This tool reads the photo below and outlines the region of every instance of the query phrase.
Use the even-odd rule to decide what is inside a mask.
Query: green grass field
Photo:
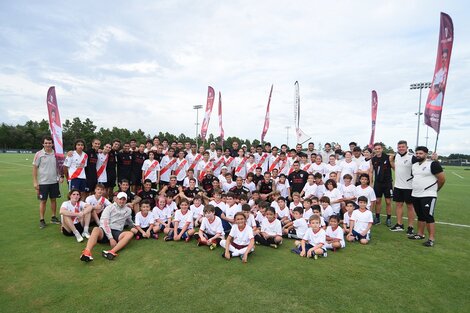
[[[0,277],[1,281],[0,312],[192,312],[392,312],[470,312],[470,228],[438,224],[435,248],[425,248],[418,242],[407,239],[404,233],[392,233],[383,224],[372,228],[373,239],[370,245],[349,244],[345,249],[315,261],[299,257],[290,252],[294,242],[288,240],[277,250],[259,246],[245,265],[238,258],[228,261],[221,258],[222,248],[212,251],[207,248],[198,248],[193,240],[189,243],[148,240],[131,242],[115,261],[108,261],[100,256],[100,250],[107,246],[99,245],[94,250],[95,261],[86,264],[78,259],[85,244],[60,235],[59,225],[49,225],[41,231],[38,225],[38,205],[32,185],[31,170],[32,155],[0,155],[0,189],[2,193],[0,214],[1,232]],[[446,168],[447,184],[440,193],[436,215],[437,221],[470,225],[470,171],[459,168]],[[51,217],[47,209],[46,222]]]

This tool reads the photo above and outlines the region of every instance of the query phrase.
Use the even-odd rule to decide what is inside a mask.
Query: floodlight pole
[[[284,127],[286,128],[286,144],[289,148],[289,131],[291,127],[289,126]]]
[[[199,109],[200,109],[204,106],[200,105],[194,105],[193,108],[194,109],[196,110],[196,124],[195,122],[196,128],[195,138],[196,144],[196,148],[198,151],[198,128],[199,124],[198,119],[199,121],[198,117],[198,113]]]
[[[422,93],[422,89],[430,88],[431,84],[431,82],[420,82],[422,83],[418,83],[410,84],[410,89],[418,89],[420,90],[419,97],[419,101],[418,112],[414,114],[418,116],[417,127],[416,148],[419,144],[419,140],[420,124],[420,118],[423,113],[421,111],[421,105]],[[427,146],[427,141],[426,143]],[[427,136],[426,139],[427,140]]]

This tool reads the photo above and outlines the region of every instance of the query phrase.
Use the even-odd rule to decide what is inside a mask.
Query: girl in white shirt
[[[246,224],[246,218],[243,212],[237,212],[234,217],[235,222],[226,240],[222,240],[220,244],[225,250],[222,256],[228,260],[234,257],[239,256],[242,260],[243,264],[247,262],[248,254],[254,251],[254,242],[255,242],[252,228]]]

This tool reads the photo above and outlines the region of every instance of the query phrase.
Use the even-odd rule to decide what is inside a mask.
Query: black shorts
[[[133,183],[133,185],[138,186],[142,186],[142,173],[141,171],[138,173],[134,173],[131,175],[131,179]]]
[[[418,221],[429,223],[434,223],[434,211],[436,204],[437,198],[435,197],[425,197],[419,198],[413,197],[413,203],[414,209],[418,218]]]
[[[71,232],[67,231],[64,227],[61,227],[61,230],[63,235],[68,237],[75,236],[73,232]],[[75,227],[80,234],[83,233],[84,229],[80,222],[76,224],[74,224]]]
[[[38,200],[45,201],[49,198],[48,197],[52,199],[59,198],[61,197],[59,185],[58,183],[54,183],[56,184],[51,184],[39,185],[39,188],[37,196],[38,196]]]
[[[89,192],[90,190],[87,185],[87,183],[86,179],[77,178],[70,180],[69,188],[70,190],[75,189],[79,190],[81,192]]]
[[[374,191],[377,198],[378,199],[382,198],[383,195],[386,198],[392,198],[393,194],[393,191],[392,182],[387,182],[389,183],[374,183]]]
[[[114,173],[107,172],[107,181],[106,186],[109,187],[115,187],[116,185],[116,174]]]
[[[86,182],[86,184],[88,188],[89,193],[90,192],[93,192],[95,189],[97,182],[97,180],[93,179],[88,179],[87,177]]]
[[[393,190],[393,201],[402,203],[404,202],[408,204],[411,204],[413,200],[412,199],[411,192],[413,191],[410,189],[404,189],[396,188],[396,186]]]
[[[117,230],[113,229],[111,229],[112,236],[115,241],[118,242],[119,237],[122,232],[122,231]],[[104,243],[102,244],[109,243],[109,240],[106,235],[103,229],[100,226],[100,230],[101,230],[103,234],[103,238],[97,241],[100,243]]]

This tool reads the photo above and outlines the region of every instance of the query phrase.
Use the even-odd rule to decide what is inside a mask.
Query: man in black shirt
[[[293,166],[293,171],[289,174],[287,178],[289,182],[291,194],[289,198],[291,199],[294,192],[301,192],[307,181],[308,175],[309,174],[305,171],[300,169],[300,165],[299,161],[294,161]]]
[[[138,192],[135,197],[133,201],[133,209],[136,214],[139,210],[140,204],[142,200],[148,200],[150,203],[150,207],[153,208],[156,204],[156,200],[158,196],[158,192],[154,189],[152,189],[152,183],[150,179],[146,179],[143,185],[143,189]]]
[[[133,184],[133,186],[131,187],[134,192],[137,192],[142,186],[142,166],[144,162],[147,158],[147,154],[145,153],[144,152],[145,148],[145,144],[140,144],[137,150],[133,152],[132,153],[132,171],[131,176]],[[153,208],[154,204],[150,207]]]
[[[273,180],[271,179],[271,175],[269,172],[265,172],[264,177],[264,179],[258,182],[257,186],[257,190],[259,191],[261,199],[264,201],[268,201],[272,200],[270,198],[271,196],[275,190],[275,184]]]
[[[93,139],[91,148],[85,152],[88,156],[87,162],[87,166],[85,168],[86,179],[87,183],[87,187],[88,187],[90,192],[94,192],[97,182],[97,173],[96,166],[98,158],[98,150],[100,149],[101,143],[99,139]]]
[[[106,193],[110,196],[113,195],[113,190],[116,185],[116,177],[117,177],[116,173],[117,155],[120,149],[121,142],[117,139],[115,139],[112,143],[112,148],[109,153],[108,161],[106,167],[107,179],[108,193]]]
[[[131,179],[132,165],[132,155],[130,151],[130,145],[129,143],[125,143],[123,147],[123,150],[118,153],[117,156],[117,170],[118,182],[122,181],[124,179],[128,180],[132,186],[133,183]]]
[[[381,201],[383,196],[385,198],[387,218],[386,223],[387,227],[391,227],[391,202],[393,194],[392,176],[390,156],[383,153],[383,147],[382,143],[374,143],[374,149],[375,155],[371,159],[371,165],[369,171],[369,175],[377,200],[376,199],[374,225],[380,224]]]
[[[241,177],[237,177],[236,180],[236,185],[228,190],[233,193],[238,197],[242,194],[248,195],[250,191],[249,190],[247,187],[243,186],[243,180]]]
[[[258,183],[263,180],[262,168],[261,167],[257,167],[255,170],[255,175],[254,173],[253,181],[256,187],[257,185],[258,187]]]

